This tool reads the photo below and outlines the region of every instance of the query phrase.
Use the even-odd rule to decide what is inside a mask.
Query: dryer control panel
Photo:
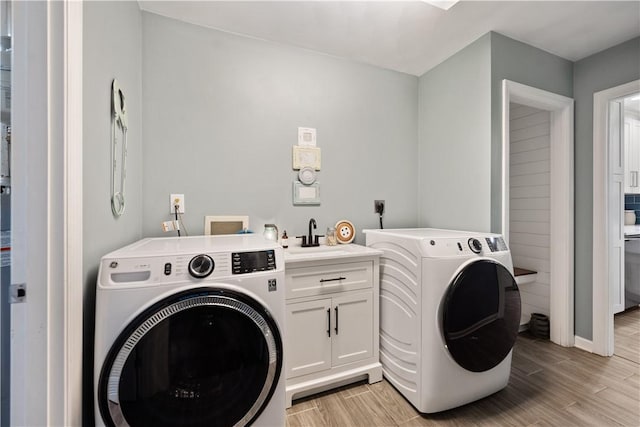
[[[486,237],[485,239],[488,247],[491,252],[497,252],[504,251],[508,250],[507,246],[503,238],[501,237]]]
[[[437,257],[467,256],[475,254],[480,255],[491,253],[505,252],[509,250],[503,238],[498,235],[494,236],[451,237],[442,237],[423,240],[421,244],[424,256]]]

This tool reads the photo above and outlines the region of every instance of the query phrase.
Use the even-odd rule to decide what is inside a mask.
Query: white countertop
[[[636,236],[640,236],[640,224],[635,224],[637,225],[625,225],[624,228],[624,233],[625,237]]]
[[[322,245],[317,247],[312,247],[290,246],[284,250],[284,255],[285,265],[302,262],[321,260],[352,258],[367,256],[380,256],[384,252],[371,248],[353,243],[351,244],[340,244],[333,246]]]

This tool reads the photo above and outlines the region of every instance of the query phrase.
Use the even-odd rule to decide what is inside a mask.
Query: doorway
[[[594,94],[593,169],[593,328],[592,351],[606,357],[614,354],[614,312],[624,310],[625,242],[624,221],[625,175],[624,120],[624,99],[640,92],[640,79],[632,82],[602,91]],[[628,185],[634,184],[631,175],[627,180]]]
[[[12,5],[10,0],[0,0],[0,425],[10,425],[10,380],[10,308],[9,301],[10,297],[11,243],[11,170],[10,166],[11,148],[11,75],[13,50],[12,37]]]
[[[44,2],[12,1],[12,42],[11,111],[12,133],[11,168],[11,283],[13,289],[22,289],[22,302],[12,304],[10,309],[11,333],[9,339],[11,369],[10,378],[9,425],[81,425],[82,306],[82,2]]]
[[[502,85],[502,232],[507,241],[510,235],[511,187],[510,172],[511,166],[510,107],[513,103],[543,111],[549,113],[548,125],[549,129],[549,182],[554,184],[549,187],[548,257],[550,338],[552,342],[564,346],[574,346],[574,157],[573,126],[574,114],[573,99],[504,79]]]

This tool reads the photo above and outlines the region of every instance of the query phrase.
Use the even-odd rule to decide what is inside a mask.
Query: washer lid
[[[445,293],[442,304],[441,330],[449,353],[460,366],[470,371],[479,372],[490,370],[504,360],[512,349],[518,334],[521,311],[521,303],[518,287],[511,273],[502,265],[492,260],[480,259],[469,264],[455,277]]]

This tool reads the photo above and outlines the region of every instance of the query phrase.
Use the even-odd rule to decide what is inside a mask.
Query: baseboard
[[[593,353],[593,342],[590,340],[588,340],[578,336],[574,336],[574,346],[580,349],[588,352]]]

